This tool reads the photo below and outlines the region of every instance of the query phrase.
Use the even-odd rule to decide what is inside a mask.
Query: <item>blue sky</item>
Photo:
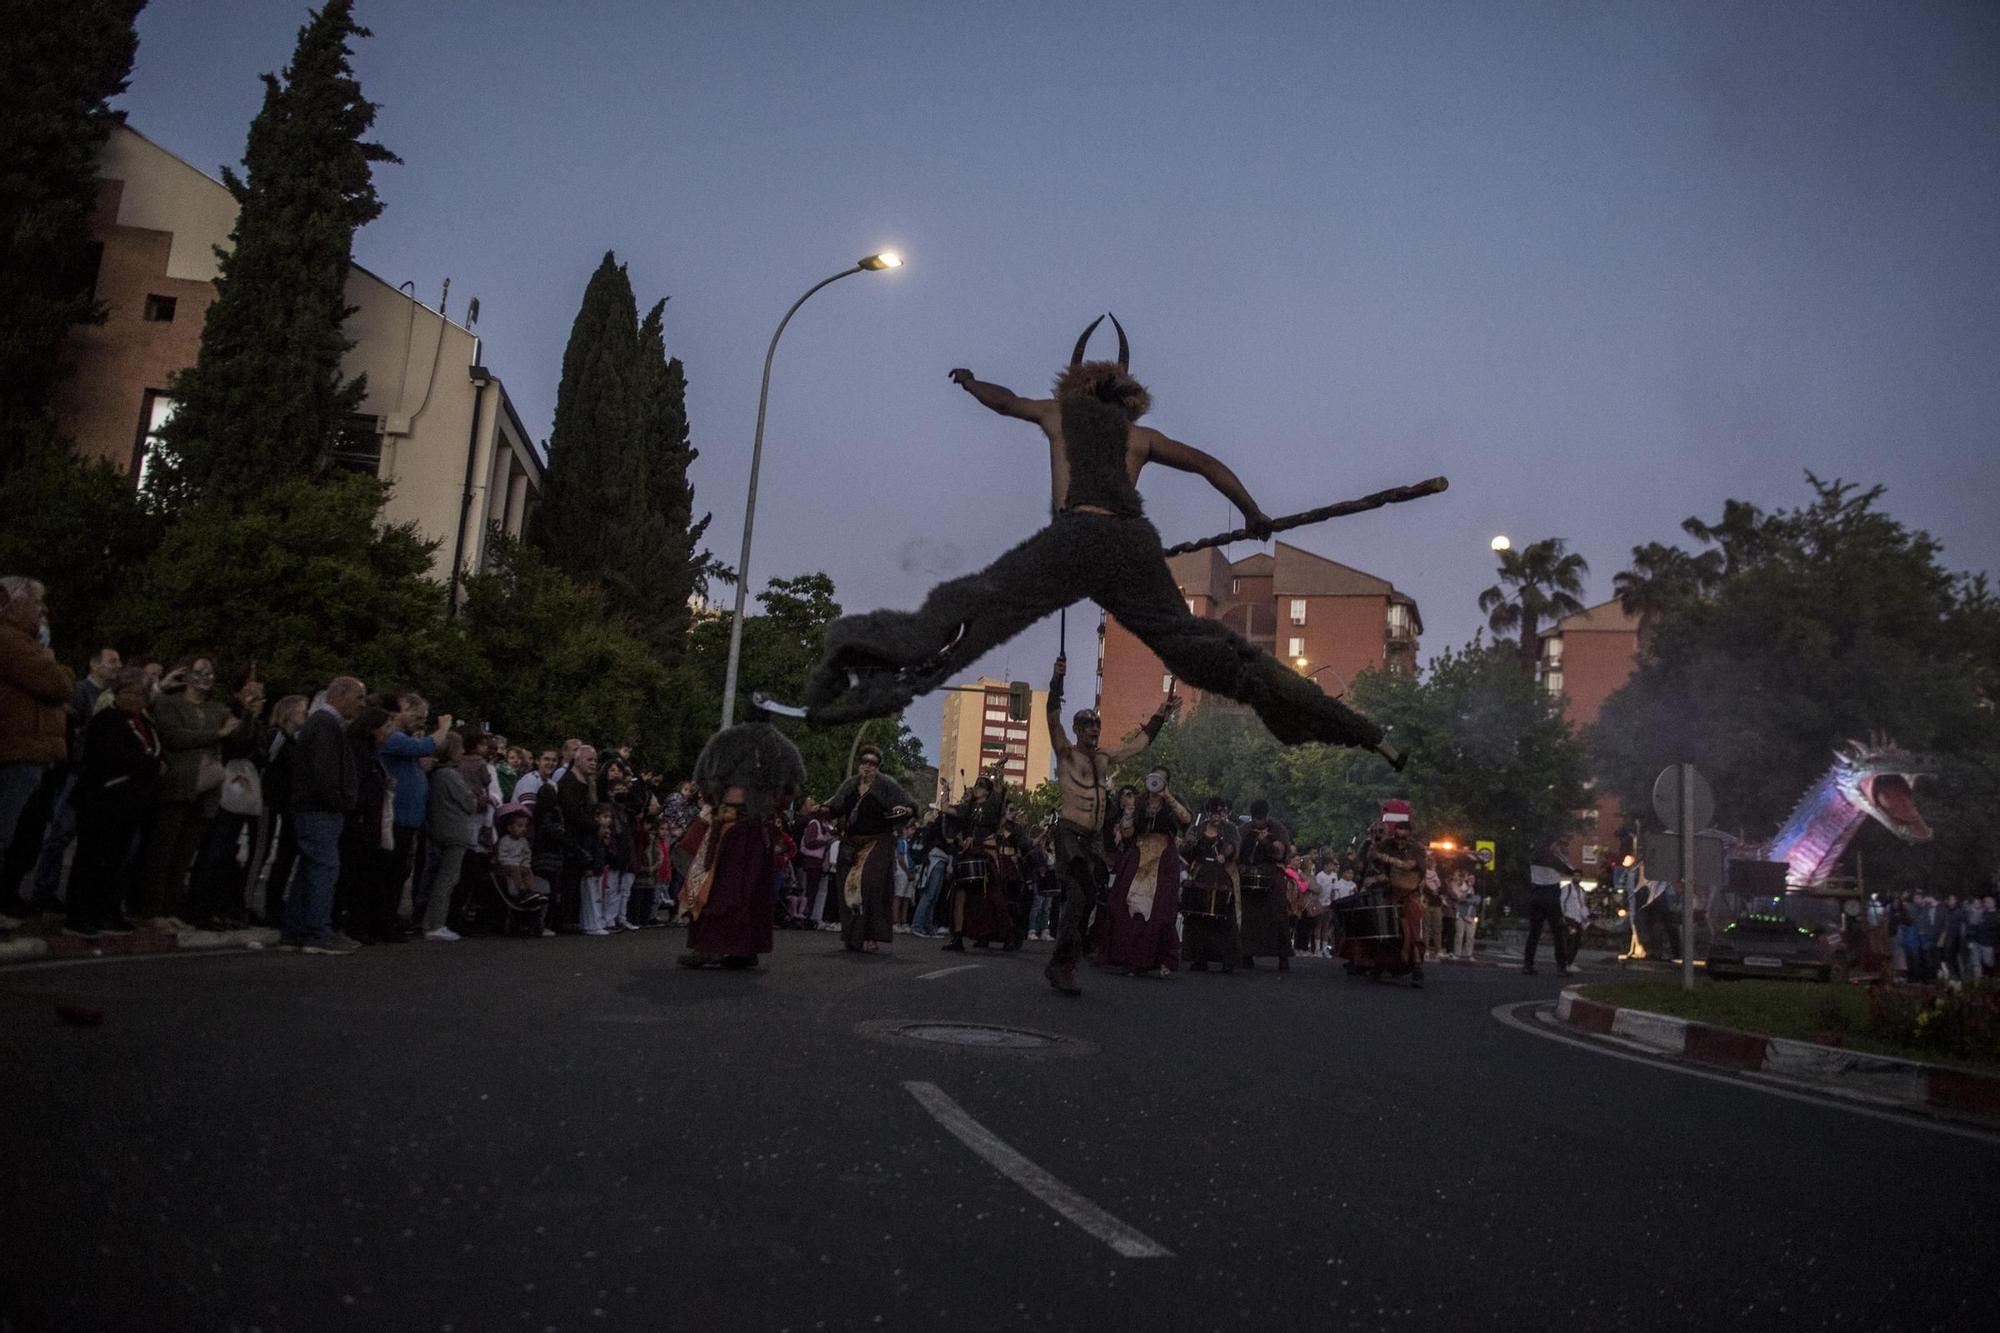
[[[1448,495],[1302,532],[1297,544],[1390,579],[1421,603],[1429,652],[1473,635],[1494,534],[1565,537],[1589,560],[1594,601],[1640,542],[1678,539],[1678,521],[1738,496],[1772,508],[1804,500],[1803,470],[1888,486],[1891,512],[1938,535],[1954,568],[2000,568],[2000,9],[1984,4],[1309,4],[363,3],[356,68],[399,165],[377,172],[386,213],[357,236],[356,259],[432,302],[450,276],[452,314],[477,295],[485,353],[534,434],[547,434],[564,342],[587,276],[608,248],[629,264],[641,306],[668,295],[667,343],[688,369],[698,508],[714,510],[713,547],[735,562],[763,349],[783,311],[804,288],[874,249],[902,249],[905,270],[850,278],[815,296],[788,328],[774,370],[753,579],[824,568],[850,610],[915,603],[937,578],[977,568],[1046,518],[1045,452],[1033,428],[988,414],[945,379],[956,364],[1025,392],[1043,392],[1081,326],[1107,308],[1124,320],[1159,429],[1219,454],[1274,514],[1444,473]],[[238,160],[264,72],[282,68],[306,10],[272,0],[151,0],[125,109],[135,127],[209,171]],[[1234,525],[1225,503],[1192,477],[1148,474],[1148,509],[1170,542]],[[988,658],[991,673],[1043,680],[1056,643],[1052,620]],[[1075,669],[1090,658],[1089,614],[1071,618]],[[910,718],[934,749],[935,703]]]

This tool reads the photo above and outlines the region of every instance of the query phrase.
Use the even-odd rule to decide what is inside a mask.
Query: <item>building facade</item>
[[[1598,722],[1604,702],[1625,683],[1638,666],[1638,622],[1615,599],[1586,608],[1560,621],[1540,634],[1539,677],[1544,688],[1564,701],[1566,719],[1578,731]],[[1616,856],[1617,834],[1626,817],[1620,802],[1610,796],[1600,796],[1582,814],[1585,828],[1567,844],[1568,859],[1585,880],[1601,881],[1608,877]]]
[[[1280,541],[1272,553],[1259,553],[1231,562],[1213,548],[1170,558],[1169,566],[1192,614],[1221,621],[1253,644],[1310,678],[1329,694],[1344,694],[1355,676],[1367,669],[1414,672],[1422,624],[1417,605],[1388,581]],[[1170,679],[1161,661],[1109,614],[1100,617],[1096,698],[1107,742],[1114,743],[1144,723],[1171,688],[1192,708],[1200,703],[1202,692]]]
[[[1053,749],[1044,719],[1047,700],[1047,690],[1032,690],[1027,719],[1018,721],[1009,716],[1010,683],[984,677],[968,685],[952,687],[941,692],[944,701],[937,773],[938,800],[942,804],[960,795],[978,775],[998,764],[1009,785],[1031,791],[1053,775]]]
[[[544,465],[498,378],[480,365],[479,340],[470,330],[355,264],[348,272],[346,336],[355,343],[342,362],[346,377],[367,376],[367,398],[346,424],[335,450],[336,465],[382,477],[392,485],[384,516],[438,542],[434,576],[480,569],[493,528],[519,536],[541,492]],[[91,229],[97,259],[94,297],[106,309],[103,323],[74,328],[68,347],[73,363],[56,399],[57,418],[84,454],[107,460],[141,483],[159,431],[172,413],[171,377],[195,364],[218,269],[215,248],[227,247],[238,209],[226,185],[122,124],[113,129],[98,158],[99,198]]]

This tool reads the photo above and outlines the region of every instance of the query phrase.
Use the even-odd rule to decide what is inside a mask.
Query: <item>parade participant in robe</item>
[[[1371,832],[1364,856],[1362,889],[1385,897],[1393,910],[1397,933],[1389,939],[1343,939],[1340,953],[1348,962],[1350,972],[1365,972],[1378,981],[1387,976],[1408,976],[1413,987],[1423,987],[1423,911],[1422,882],[1428,859],[1424,848],[1413,834],[1410,804],[1398,799],[1382,803],[1381,821]]]
[[[1057,656],[1048,695],[1045,720],[1056,757],[1059,788],[1059,816],[1053,839],[1054,866],[1063,883],[1063,901],[1054,954],[1044,976],[1060,994],[1081,995],[1074,969],[1084,950],[1084,928],[1099,890],[1108,882],[1109,872],[1105,857],[1105,826],[1110,810],[1110,774],[1115,765],[1147,749],[1176,708],[1179,700],[1170,695],[1140,729],[1120,747],[1107,750],[1098,745],[1102,722],[1094,708],[1081,709],[1073,716],[1074,741],[1064,732],[1060,714],[1067,656]]]
[[[914,811],[914,803],[895,781],[880,772],[881,752],[874,745],[863,745],[857,754],[858,770],[826,803],[825,811],[841,825],[843,875],[839,883],[843,899],[842,940],[851,952],[874,952],[894,939],[894,829]]]
[[[1004,826],[1009,796],[1003,778],[981,774],[953,812],[957,843],[949,918],[953,938],[945,950],[964,953],[968,937],[981,949],[998,942],[1009,948],[1018,948],[1008,888],[1019,881],[1019,864]]]
[[[1147,774],[1145,794],[1118,826],[1115,876],[1106,907],[1100,965],[1131,975],[1169,975],[1179,967],[1178,908],[1181,869],[1177,843],[1192,821],[1192,815],[1169,790],[1169,770],[1160,765]]]
[[[681,843],[689,863],[677,910],[689,921],[688,950],[678,960],[683,967],[749,968],[773,947],[772,887],[779,864],[778,812],[793,799],[806,780],[803,761],[792,742],[767,724],[751,723],[728,727],[710,739],[696,762],[693,782],[703,803],[703,815],[690,823]]]
[[[1243,955],[1240,928],[1237,870],[1239,831],[1226,800],[1217,796],[1206,804],[1200,823],[1191,830],[1181,847],[1181,856],[1188,873],[1180,904],[1183,917],[1182,954],[1191,971],[1207,971],[1212,962],[1226,972],[1233,972]]]
[[[1241,831],[1238,859],[1239,889],[1239,924],[1243,967],[1254,968],[1256,957],[1276,957],[1280,972],[1289,971],[1293,947],[1293,918],[1288,879],[1284,872],[1292,851],[1289,829],[1270,816],[1268,801],[1257,799],[1250,806],[1251,820]]]

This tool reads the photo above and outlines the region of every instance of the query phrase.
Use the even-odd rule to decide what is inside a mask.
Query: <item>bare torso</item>
[[[1051,503],[1054,510],[1061,513],[1066,507],[1070,476],[1070,466],[1067,445],[1063,436],[1060,413],[1051,411],[1042,415],[1037,422],[1049,442],[1051,482]],[[1134,424],[1128,427],[1125,466],[1128,479],[1136,485],[1139,475],[1151,456],[1153,439],[1160,438],[1157,431]],[[1077,506],[1080,512],[1107,512],[1096,505]]]

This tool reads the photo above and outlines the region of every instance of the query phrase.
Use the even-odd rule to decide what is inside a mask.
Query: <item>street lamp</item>
[[[723,692],[721,726],[726,728],[732,724],[739,673],[744,612],[749,578],[751,546],[766,410],[772,363],[778,341],[790,320],[807,299],[829,284],[856,273],[900,268],[903,260],[894,252],[882,252],[862,258],[853,265],[815,284],[793,303],[779,323],[770,342],[764,363],[747,496],[741,552],[737,573],[734,608]]]
[[[1308,659],[1300,657],[1295,660],[1298,669],[1308,680],[1312,680],[1324,672],[1333,669],[1333,663],[1325,664],[1317,668],[1307,671]],[[1335,697],[1339,697],[1344,691],[1335,691]]]

